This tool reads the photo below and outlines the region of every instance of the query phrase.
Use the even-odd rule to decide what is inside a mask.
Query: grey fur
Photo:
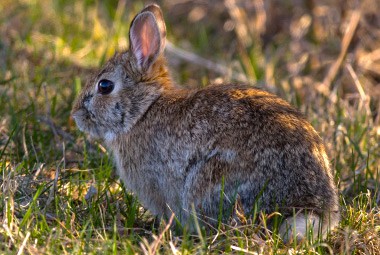
[[[170,79],[162,52],[157,52],[146,71],[140,69],[131,47],[128,51],[116,54],[88,83],[76,101],[72,114],[80,129],[95,137],[103,139],[107,147],[114,155],[118,173],[127,188],[136,194],[143,205],[155,214],[169,217],[173,211],[182,223],[187,224],[192,204],[200,215],[218,219],[222,179],[225,180],[224,195],[225,213],[238,199],[245,213],[249,215],[256,202],[261,210],[270,213],[277,209],[286,217],[291,220],[294,211],[322,220],[323,235],[329,228],[333,228],[338,224],[339,218],[338,197],[323,143],[317,133],[301,114],[286,102],[274,95],[264,91],[242,85],[231,84],[211,86],[197,90],[184,90],[175,88]],[[155,5],[150,5],[137,16],[147,12],[154,14],[157,22],[155,29],[160,29],[160,39],[156,35],[148,39],[164,45],[166,32],[160,9]],[[102,95],[96,92],[97,82],[105,77],[115,83],[115,90],[108,95]],[[286,240],[291,239],[284,233],[287,228],[283,225],[280,230]]]

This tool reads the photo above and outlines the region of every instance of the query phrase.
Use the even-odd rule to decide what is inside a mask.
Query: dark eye
[[[114,88],[114,84],[113,82],[109,80],[103,79],[104,80],[100,80],[98,84],[98,92],[104,95],[108,94],[112,92]]]

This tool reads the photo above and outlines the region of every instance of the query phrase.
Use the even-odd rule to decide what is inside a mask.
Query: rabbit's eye
[[[104,80],[100,80],[98,84],[98,92],[102,94],[103,95],[105,95],[111,93],[114,88],[114,84],[113,82],[109,80],[103,79]]]

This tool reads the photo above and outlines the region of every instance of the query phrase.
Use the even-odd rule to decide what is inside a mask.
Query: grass
[[[313,241],[287,246],[266,228],[266,220],[276,216],[257,213],[257,220],[248,225],[240,227],[221,225],[217,232],[205,234],[200,228],[198,235],[173,232],[164,221],[156,219],[140,206],[135,197],[127,192],[114,174],[112,161],[102,145],[89,139],[78,131],[69,115],[74,100],[89,73],[101,64],[117,50],[126,48],[129,22],[144,4],[138,1],[115,1],[5,0],[0,3],[0,148],[0,254],[133,254],[138,253],[183,254],[206,253],[272,254],[380,254],[379,166],[380,162],[380,96],[379,81],[380,15],[376,11],[380,7],[376,0],[366,0],[359,7],[355,1],[348,1],[343,5],[338,0],[326,3],[286,1],[269,6],[240,1],[226,1],[215,6],[194,1],[182,2],[159,1],[163,8],[167,19],[169,39],[177,48],[168,48],[167,55],[176,81],[188,87],[203,86],[211,82],[234,80],[256,83],[286,99],[303,112],[324,138],[340,193],[342,217],[340,225],[325,241]],[[356,22],[353,15],[354,10],[360,10],[360,19]],[[178,48],[187,52],[186,58],[178,53]],[[339,66],[336,72],[329,71],[333,65]],[[331,82],[325,82],[328,75],[332,77]],[[353,30],[351,37],[347,31]]]

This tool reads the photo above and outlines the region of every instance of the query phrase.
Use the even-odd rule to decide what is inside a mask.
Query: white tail
[[[285,243],[290,243],[295,240],[299,242],[311,236],[313,240],[317,239],[318,237],[325,238],[328,232],[337,226],[340,218],[335,217],[335,213],[332,217],[324,217],[325,219],[321,221],[320,217],[313,213],[305,213],[300,212],[294,216],[286,218],[282,224],[279,230],[279,234]]]

